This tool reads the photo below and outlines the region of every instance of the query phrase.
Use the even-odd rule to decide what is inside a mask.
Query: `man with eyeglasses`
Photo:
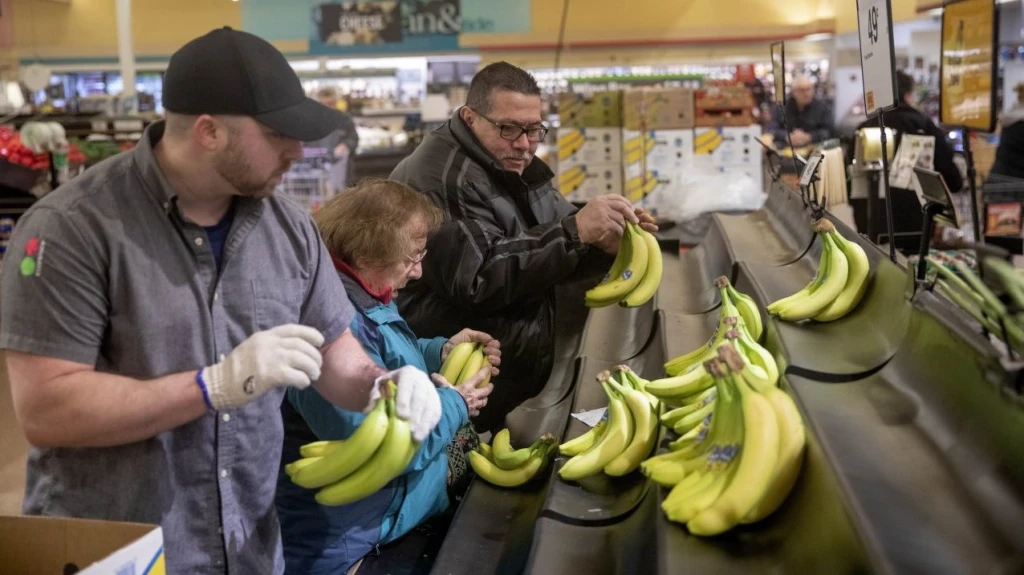
[[[487,406],[474,421],[478,431],[501,429],[506,413],[544,388],[553,364],[557,306],[562,321],[564,312],[582,304],[580,285],[595,285],[606,273],[615,254],[626,222],[638,222],[649,231],[657,230],[652,218],[620,195],[599,196],[577,211],[552,185],[553,171],[534,154],[549,130],[542,122],[542,105],[539,86],[529,73],[504,61],[481,68],[471,82],[466,105],[458,109],[447,123],[427,136],[414,153],[400,163],[390,176],[428,195],[446,213],[446,222],[429,241],[423,277],[400,292],[398,302],[403,316],[420,336],[451,336],[464,326],[483,331],[502,341],[502,372]],[[583,329],[581,321],[571,327]]]
[[[784,107],[776,107],[772,120],[771,132],[777,145],[785,147],[791,144],[797,148],[813,144],[820,143],[835,136],[833,108],[828,102],[816,96],[815,86],[807,76],[798,75],[793,79],[790,95]]]

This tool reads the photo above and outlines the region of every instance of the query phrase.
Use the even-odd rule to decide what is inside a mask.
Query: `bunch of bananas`
[[[717,347],[724,343],[729,332],[734,329],[738,329],[742,346],[751,350],[751,356],[756,356],[756,363],[763,369],[777,371],[774,361],[769,353],[757,344],[763,333],[763,325],[761,315],[756,303],[751,297],[736,290],[726,276],[721,276],[714,282],[719,291],[721,306],[718,326],[708,341],[692,351],[668,361],[664,366],[669,378],[651,382],[647,390],[657,396],[669,399],[677,399],[711,387],[710,376],[702,367],[703,362],[715,356]]]
[[[488,365],[488,361],[483,352],[484,345],[478,342],[464,342],[455,345],[449,353],[441,367],[440,375],[447,381],[455,386],[461,385],[474,376],[484,367]],[[489,371],[481,382],[477,384],[477,388],[484,388],[489,384],[491,376]]]
[[[633,472],[655,447],[659,433],[658,417],[661,409],[659,400],[643,389],[642,381],[628,366],[618,366],[620,381],[613,377],[610,371],[605,371],[598,375],[598,379],[608,397],[608,418],[584,434],[559,446],[563,454],[572,456],[559,469],[560,478],[567,481],[576,481],[602,472],[611,476],[623,476]]]
[[[480,449],[469,453],[469,461],[476,474],[490,484],[502,487],[514,487],[521,486],[540,474],[546,467],[551,451],[558,441],[552,434],[544,434],[528,447],[517,449],[511,448],[510,433],[507,428],[498,432],[494,437],[490,446],[481,442]]]
[[[702,536],[713,536],[729,530],[741,523],[752,523],[762,520],[781,506],[793,487],[801,469],[806,438],[802,419],[791,397],[747,363],[732,343],[718,347],[717,357],[706,362],[704,369],[712,375],[714,391],[694,400],[688,407],[692,414],[704,409],[703,417],[688,417],[686,425],[680,425],[684,418],[676,419],[676,429],[682,436],[670,445],[670,452],[652,457],[641,464],[641,471],[653,480],[672,489],[661,507],[671,521],[686,524],[691,533]],[[706,405],[714,405],[708,413]]]
[[[823,245],[817,272],[808,285],[798,292],[768,305],[766,309],[769,313],[787,321],[798,321],[810,319],[821,322],[833,321],[844,317],[855,309],[867,289],[870,271],[868,259],[863,249],[855,243],[847,241],[828,220],[818,220],[813,226]]]
[[[935,271],[935,290],[973,317],[988,331],[1001,339],[1018,354],[1024,355],[1024,278],[1012,264],[995,257],[987,257],[981,262],[987,273],[986,277],[993,286],[1006,295],[1005,302],[976,274],[963,262],[954,262],[952,270],[934,257],[928,257],[929,268]],[[1017,313],[1011,313],[1008,305],[1015,307]]]
[[[607,276],[600,284],[587,291],[585,302],[588,307],[603,307],[618,303],[625,307],[637,307],[643,305],[653,297],[659,287],[662,276],[662,254],[657,240],[653,235],[632,223],[626,223],[617,255]]]
[[[420,445],[413,440],[408,422],[397,416],[394,403],[395,385],[389,381],[381,385],[382,396],[373,409],[350,437],[342,441],[319,441],[302,446],[300,451],[304,458],[286,465],[285,470],[294,484],[310,489],[319,489],[315,497],[318,503],[329,506],[344,505],[361,499],[377,492],[405,470]]]

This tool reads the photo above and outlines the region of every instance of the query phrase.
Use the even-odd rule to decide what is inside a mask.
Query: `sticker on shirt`
[[[25,277],[34,276],[38,277],[41,273],[45,246],[45,242],[37,237],[32,237],[27,242],[25,248],[25,254],[20,263],[20,274]]]

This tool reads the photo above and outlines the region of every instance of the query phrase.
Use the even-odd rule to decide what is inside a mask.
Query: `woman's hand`
[[[436,373],[432,375],[433,382],[440,388],[452,387],[462,396],[467,406],[470,418],[479,415],[481,409],[487,405],[488,397],[494,389],[493,383],[489,383],[487,386],[477,389],[477,384],[481,382],[487,374],[487,369],[485,366],[471,378],[461,385],[457,387],[452,386],[444,377]]]
[[[491,377],[499,375],[498,367],[501,362],[500,342],[496,339],[486,333],[466,328],[460,331],[446,342],[442,348],[441,355],[441,362],[445,360],[456,344],[470,342],[478,342],[484,344],[483,352],[491,367]]]

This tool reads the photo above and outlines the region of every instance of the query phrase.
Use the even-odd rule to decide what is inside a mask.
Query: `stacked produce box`
[[[557,136],[558,189],[571,201],[584,202],[600,194],[619,193],[655,214],[670,204],[678,204],[685,192],[685,180],[698,172],[723,172],[749,175],[759,189],[762,185],[762,151],[757,141],[761,134],[751,115],[752,97],[745,85],[715,84],[699,90],[684,88],[641,88],[584,95],[567,93],[559,95],[558,104],[561,124]]]
[[[694,147],[694,91],[685,88],[629,90],[624,96],[623,157],[625,195],[632,201],[642,205],[646,197],[680,185],[680,180],[684,171],[692,167]]]
[[[695,153],[700,163],[713,166],[718,172],[740,173],[748,175],[755,180],[760,189],[762,183],[762,151],[757,140],[761,135],[761,128],[755,125],[751,112],[753,105],[752,95],[745,86],[725,84],[706,86],[697,92],[695,104]]]
[[[560,125],[557,136],[557,165],[559,190],[571,201],[585,201],[602,194],[622,194],[622,169],[621,165],[622,143],[622,93],[617,90],[586,95],[566,93],[559,95],[558,104],[560,119]]]

